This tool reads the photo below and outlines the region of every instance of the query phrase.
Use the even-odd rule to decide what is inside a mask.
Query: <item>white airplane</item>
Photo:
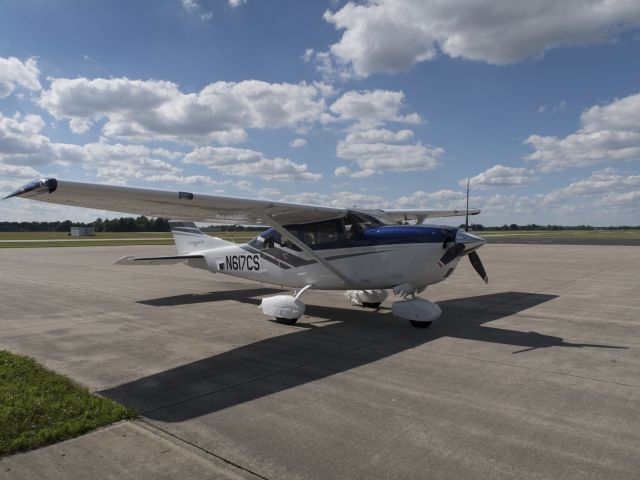
[[[324,290],[345,290],[347,299],[364,307],[378,308],[390,289],[403,299],[392,304],[392,313],[419,328],[427,327],[442,313],[437,304],[415,296],[428,286],[442,281],[451,275],[462,256],[468,256],[475,270],[487,282],[487,276],[476,250],[487,241],[460,228],[421,224],[427,218],[465,215],[468,227],[468,216],[480,213],[477,209],[469,210],[467,185],[467,210],[367,210],[308,205],[232,197],[82,183],[45,178],[30,182],[4,198],[19,197],[53,203],[182,220],[170,222],[178,255],[162,257],[123,257],[115,263],[122,265],[151,265],[185,263],[192,267],[294,289],[293,295],[279,295],[263,298],[260,307],[265,314],[274,317],[282,323],[293,324],[303,315],[305,306],[300,297],[309,288]],[[193,222],[229,224],[262,225],[270,227],[248,243],[240,245],[204,234]],[[405,224],[414,219],[416,224]]]

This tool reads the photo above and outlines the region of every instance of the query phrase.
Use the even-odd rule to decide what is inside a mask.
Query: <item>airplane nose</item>
[[[462,230],[459,230],[456,232],[455,243],[464,245],[465,251],[469,251],[474,250],[488,242],[482,238]]]

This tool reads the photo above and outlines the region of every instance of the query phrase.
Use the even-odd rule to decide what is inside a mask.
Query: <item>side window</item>
[[[307,245],[314,249],[331,248],[335,248],[339,246],[339,242],[344,239],[344,228],[341,220],[332,220],[330,221],[299,225],[287,227],[289,231],[295,235]]]

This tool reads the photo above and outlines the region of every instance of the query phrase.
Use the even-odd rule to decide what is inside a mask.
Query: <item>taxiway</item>
[[[259,299],[280,289],[181,267],[125,267],[112,265],[121,255],[172,255],[174,247],[160,246],[0,249],[0,347],[29,356],[99,393],[140,410],[142,419],[100,430],[59,444],[0,460],[0,478],[266,478],[270,479],[385,478],[564,478],[637,478],[640,467],[640,248],[631,246],[487,245],[480,252],[491,282],[484,286],[465,259],[449,280],[430,288],[423,295],[441,305],[444,315],[427,330],[414,329],[384,308],[378,312],[350,306],[340,292],[305,292],[306,314],[296,326],[285,326],[270,321],[258,311]]]

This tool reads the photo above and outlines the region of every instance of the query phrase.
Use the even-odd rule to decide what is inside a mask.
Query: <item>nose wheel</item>
[[[423,321],[409,320],[410,323],[413,327],[422,329],[427,328],[432,324],[432,321]]]
[[[370,308],[377,309],[380,307],[381,303],[382,302],[362,302],[361,306],[365,308]]]

